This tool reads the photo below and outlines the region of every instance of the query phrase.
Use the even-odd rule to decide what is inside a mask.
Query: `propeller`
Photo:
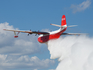
[[[37,34],[35,34],[36,37],[37,35]],[[38,35],[40,34],[38,33]],[[38,31],[39,32],[39,29]]]
[[[34,35],[37,36],[37,34]]]
[[[52,30],[49,31],[52,32]]]
[[[31,29],[30,30],[31,32]],[[29,37],[29,34],[28,35]]]
[[[28,35],[29,37],[29,34]]]

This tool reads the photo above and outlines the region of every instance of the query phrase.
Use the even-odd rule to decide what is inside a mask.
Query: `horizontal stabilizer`
[[[59,27],[61,27],[61,25],[51,24],[49,25],[51,25]]]
[[[63,26],[55,24],[49,24],[51,25],[59,27],[63,27],[64,28],[68,26],[65,25]]]
[[[51,25],[59,27],[67,27],[65,26],[63,26],[55,24],[49,24]],[[78,25],[70,25],[72,26],[66,26],[68,27],[74,27]]]
[[[72,25],[70,26],[66,26],[69,27],[74,27],[79,25]]]

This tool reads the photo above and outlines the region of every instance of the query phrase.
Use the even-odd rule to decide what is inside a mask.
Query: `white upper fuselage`
[[[48,35],[56,34],[60,32],[66,28],[67,28],[67,25],[64,25],[64,26],[57,30],[51,32],[47,32],[50,34]],[[41,37],[46,35],[41,34],[43,35],[38,36]]]

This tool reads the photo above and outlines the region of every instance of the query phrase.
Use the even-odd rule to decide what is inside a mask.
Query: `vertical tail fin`
[[[64,14],[62,17],[61,26],[67,25],[66,24],[66,18]]]

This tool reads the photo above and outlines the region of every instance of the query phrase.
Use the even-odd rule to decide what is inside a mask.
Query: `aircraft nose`
[[[39,37],[38,40],[38,42],[42,43],[41,37]]]

